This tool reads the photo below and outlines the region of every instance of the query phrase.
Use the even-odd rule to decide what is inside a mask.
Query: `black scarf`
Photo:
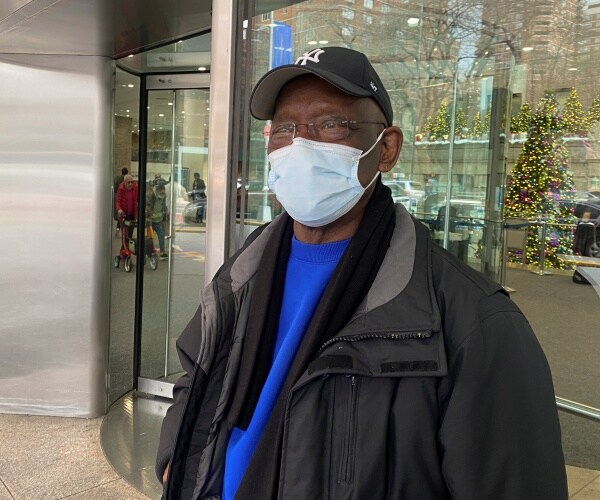
[[[360,224],[336,268],[324,292],[296,354],[270,417],[236,495],[236,500],[275,499],[277,495],[284,412],[288,393],[315,356],[320,346],[335,335],[348,321],[367,293],[373,282],[389,246],[395,223],[395,212],[390,190],[379,181],[366,207]],[[293,221],[288,217],[288,221],[280,226],[267,245],[257,273],[257,286],[253,294],[250,309],[250,321],[246,335],[236,390],[229,414],[229,423],[245,430],[249,424],[271,366],[281,305],[286,268],[290,252]]]

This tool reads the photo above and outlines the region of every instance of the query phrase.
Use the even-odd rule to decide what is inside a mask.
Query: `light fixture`
[[[307,44],[310,45],[316,45],[319,43],[315,40],[310,40],[312,41],[308,41]]]
[[[198,71],[207,71],[207,67],[203,66],[199,66],[201,67],[198,67]]]
[[[133,84],[128,84],[127,86],[130,88],[134,88],[135,85]]]
[[[526,52],[534,50],[533,47],[529,46],[525,47],[523,47],[522,51]]]
[[[415,17],[410,17],[409,19],[408,17],[407,24],[410,26],[416,26],[420,23],[420,19]]]
[[[567,69],[569,70],[567,71],[578,71],[578,68],[576,67],[571,67]]]
[[[328,40],[320,40],[318,43],[321,45],[328,44]]]

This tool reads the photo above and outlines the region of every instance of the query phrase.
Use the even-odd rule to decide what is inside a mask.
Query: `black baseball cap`
[[[377,102],[385,116],[388,127],[392,124],[393,112],[389,96],[378,75],[367,58],[365,54],[348,48],[338,47],[314,48],[299,57],[294,64],[283,65],[275,68],[266,73],[258,82],[254,88],[250,100],[250,111],[255,118],[263,120],[272,119],[277,96],[284,85],[294,78],[306,74],[313,74],[323,79],[346,93],[354,96],[371,97]]]

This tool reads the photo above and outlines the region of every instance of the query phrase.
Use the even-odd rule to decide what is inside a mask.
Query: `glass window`
[[[600,300],[593,287],[574,284],[575,257],[595,258],[600,238],[596,214],[600,177],[600,52],[596,30],[588,29],[596,19],[597,8],[587,8],[586,2],[560,2],[554,10],[547,2],[503,3],[426,0],[389,2],[363,2],[369,13],[350,18],[351,9],[333,9],[325,0],[305,0],[272,12],[272,19],[289,29],[289,50],[296,57],[316,47],[347,46],[367,53],[391,95],[395,122],[404,131],[404,144],[398,163],[383,182],[395,185],[394,197],[431,228],[432,237],[463,261],[506,286],[519,290],[513,297],[531,321],[551,364],[558,396],[600,408],[600,393],[596,390],[598,342],[597,333]],[[263,190],[267,169],[262,122],[251,120],[245,167],[249,217],[258,224],[282,210],[274,198]],[[269,29],[259,15],[249,23],[253,34],[249,47],[252,73],[247,83],[251,87],[270,67]],[[599,455],[584,457],[575,444],[587,431],[579,418],[562,416],[567,459],[598,471]],[[527,220],[522,248],[509,248],[506,221],[516,217]],[[452,220],[447,233],[439,219],[448,209]]]
[[[342,11],[342,17],[346,19],[354,19],[354,12],[352,9],[344,8]]]

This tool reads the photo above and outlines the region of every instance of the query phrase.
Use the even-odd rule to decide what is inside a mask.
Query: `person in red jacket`
[[[131,175],[126,175],[117,190],[115,203],[118,217],[120,219],[122,218],[127,221],[132,221],[137,220],[138,212],[138,186]],[[134,225],[128,225],[128,237],[132,236]]]

